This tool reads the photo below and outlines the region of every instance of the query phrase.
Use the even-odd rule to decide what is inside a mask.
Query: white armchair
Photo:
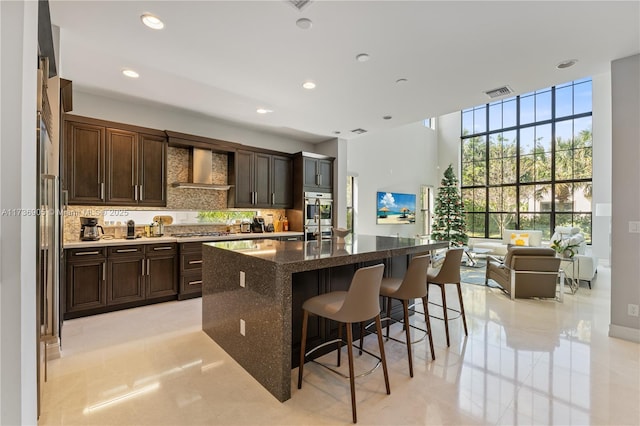
[[[564,270],[566,278],[582,280],[587,281],[590,289],[591,287],[591,282],[594,278],[597,271],[597,259],[592,255],[587,247],[583,235],[578,227],[567,227],[557,226],[551,240],[552,242],[558,240],[571,244],[578,244],[577,252],[573,257],[577,260],[573,263],[569,262],[562,262],[560,267]]]

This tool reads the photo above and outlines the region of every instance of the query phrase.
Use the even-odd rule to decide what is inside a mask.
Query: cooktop
[[[229,235],[229,232],[223,232],[211,231],[209,232],[196,232],[178,233],[170,234],[174,237],[192,237],[213,236],[224,236]]]

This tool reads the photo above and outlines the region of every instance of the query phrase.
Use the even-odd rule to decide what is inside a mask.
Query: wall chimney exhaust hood
[[[229,190],[232,185],[212,184],[212,168],[213,158],[211,150],[193,147],[190,152],[189,182],[176,182],[172,183],[172,187],[179,188],[203,189],[214,190]]]

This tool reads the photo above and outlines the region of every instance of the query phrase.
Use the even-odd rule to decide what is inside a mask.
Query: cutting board
[[[173,222],[173,217],[168,215],[158,215],[153,217],[153,221],[156,222],[160,222],[160,220],[162,221],[163,225],[171,225]]]

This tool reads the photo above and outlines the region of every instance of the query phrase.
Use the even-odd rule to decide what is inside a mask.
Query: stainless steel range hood
[[[190,152],[190,157],[189,182],[176,182],[172,183],[172,187],[179,188],[203,189],[214,190],[229,190],[232,185],[212,184],[212,168],[213,158],[211,150],[193,147]]]

